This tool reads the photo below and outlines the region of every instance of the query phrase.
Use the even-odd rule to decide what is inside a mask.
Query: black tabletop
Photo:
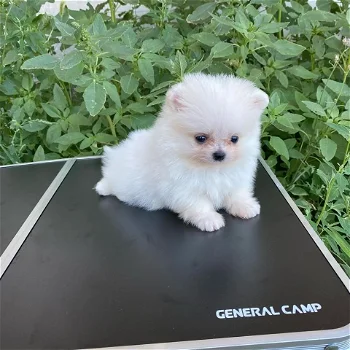
[[[113,197],[100,198],[92,189],[100,177],[100,160],[78,160],[73,167],[40,218],[1,281],[1,349],[70,349],[169,342],[332,329],[349,324],[349,294],[344,286],[262,166],[258,173],[256,194],[263,206],[259,217],[246,221],[226,215],[226,227],[215,233],[204,233],[184,224],[172,213],[166,211],[150,212],[124,205]],[[258,308],[261,315],[264,307],[281,314],[250,317],[217,318],[217,310],[244,309]],[[37,169],[37,177],[45,177],[45,168],[40,165]],[[292,313],[294,304],[301,310],[301,304],[310,311]],[[310,304],[319,304],[322,309],[310,309]]]
[[[30,213],[61,168],[63,163],[58,162],[35,165],[33,164],[24,166],[24,165],[0,168],[0,253],[2,254],[5,249]]]

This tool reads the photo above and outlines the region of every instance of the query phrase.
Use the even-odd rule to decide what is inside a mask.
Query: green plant
[[[1,120],[0,159],[3,164],[36,160],[99,154],[104,144],[114,144],[125,138],[132,129],[147,127],[153,123],[168,87],[189,72],[229,73],[252,80],[270,94],[270,104],[263,118],[262,133],[263,155],[328,247],[350,276],[350,184],[350,105],[349,101],[350,43],[350,13],[348,0],[337,3],[330,0],[317,0],[317,9],[312,9],[306,0],[287,2],[283,0],[223,0],[214,2],[189,0],[142,0],[106,1],[95,9],[91,6],[85,11],[72,11],[62,4],[59,15],[54,17],[37,12],[45,0],[0,0],[0,21],[3,29],[0,33],[1,66],[0,71],[0,100]],[[131,9],[115,15],[115,9],[127,2]],[[137,11],[142,5],[149,9],[147,13],[138,16]]]

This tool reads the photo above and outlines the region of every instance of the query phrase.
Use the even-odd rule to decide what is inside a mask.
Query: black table
[[[149,212],[123,204],[114,197],[100,197],[92,190],[100,177],[100,158],[92,158],[5,167],[0,168],[1,188],[1,329],[0,349],[79,349],[112,347],[156,349],[202,349],[213,348],[248,349],[324,349],[326,345],[335,344],[341,349],[349,349],[349,280],[263,161],[259,168],[256,187],[256,193],[262,205],[262,215],[247,221],[225,215],[226,227],[214,233],[204,233],[184,224],[175,214],[165,211]]]

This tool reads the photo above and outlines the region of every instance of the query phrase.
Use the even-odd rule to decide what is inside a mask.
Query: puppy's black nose
[[[213,159],[216,161],[223,161],[225,158],[226,154],[222,151],[217,151],[213,153]]]

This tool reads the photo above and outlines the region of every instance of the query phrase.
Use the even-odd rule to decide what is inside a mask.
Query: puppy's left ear
[[[177,111],[181,110],[184,106],[183,99],[182,101],[181,88],[182,87],[181,83],[178,83],[170,88],[168,91],[166,95],[166,103],[173,109]]]
[[[261,90],[260,89],[256,89],[253,94],[251,99],[253,108],[261,111],[261,112],[268,106],[269,102],[269,98],[267,94]]]

